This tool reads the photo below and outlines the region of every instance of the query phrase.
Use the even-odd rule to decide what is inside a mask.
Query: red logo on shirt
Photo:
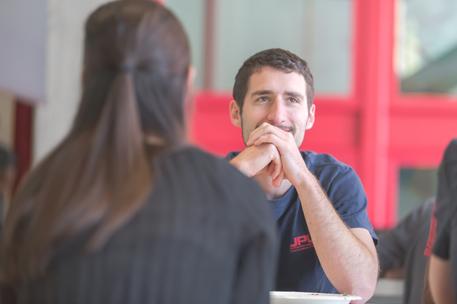
[[[306,235],[299,235],[301,236],[294,237],[293,242],[294,243],[290,244],[290,252],[296,252],[303,251],[305,250],[313,247],[313,244],[311,239],[309,235],[305,234]]]

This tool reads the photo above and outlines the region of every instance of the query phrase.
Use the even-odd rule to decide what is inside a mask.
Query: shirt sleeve
[[[418,231],[421,231],[420,227],[428,226],[428,223],[430,223],[434,204],[434,200],[429,200],[419,207],[415,209],[403,219],[393,228],[383,233],[379,236],[379,240],[377,248],[381,271],[385,271],[396,268],[403,267],[409,250],[416,245],[420,238],[425,238],[425,235],[418,235]]]
[[[327,195],[344,222],[350,228],[363,228],[367,229],[376,244],[378,240],[378,238],[368,217],[366,209],[367,207],[367,198],[361,182],[359,178],[352,168],[345,166],[339,170],[335,170],[336,174],[332,177],[327,190]]]

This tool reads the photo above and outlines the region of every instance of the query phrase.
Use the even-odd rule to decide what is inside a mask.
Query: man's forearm
[[[371,297],[375,289],[378,272],[378,261],[373,242],[370,235],[366,230],[361,228],[352,230],[345,225],[313,175],[308,171],[305,176],[301,185],[296,186],[310,234],[317,254],[320,262],[327,276],[331,282],[339,292],[360,295],[364,300],[362,303]]]

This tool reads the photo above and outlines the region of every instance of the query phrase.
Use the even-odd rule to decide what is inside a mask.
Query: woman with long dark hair
[[[187,98],[190,69],[190,52],[187,37],[180,23],[172,13],[159,4],[148,1],[113,1],[100,7],[91,14],[86,23],[81,102],[72,129],[62,142],[28,175],[13,199],[2,234],[0,280],[4,300],[7,290],[12,291],[16,303],[175,303],[267,303],[275,269],[275,226],[260,189],[222,159],[215,158],[186,143],[184,103]]]

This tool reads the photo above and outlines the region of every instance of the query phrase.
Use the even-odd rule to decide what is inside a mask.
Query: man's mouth
[[[294,133],[293,127],[288,127],[280,126],[276,126],[281,129],[282,129],[282,130],[287,132]]]
[[[271,125],[280,129],[286,132],[289,132],[293,134],[295,133],[295,130],[293,126],[289,126],[279,125],[272,124],[270,123]],[[264,122],[257,124],[255,128],[257,128]]]

